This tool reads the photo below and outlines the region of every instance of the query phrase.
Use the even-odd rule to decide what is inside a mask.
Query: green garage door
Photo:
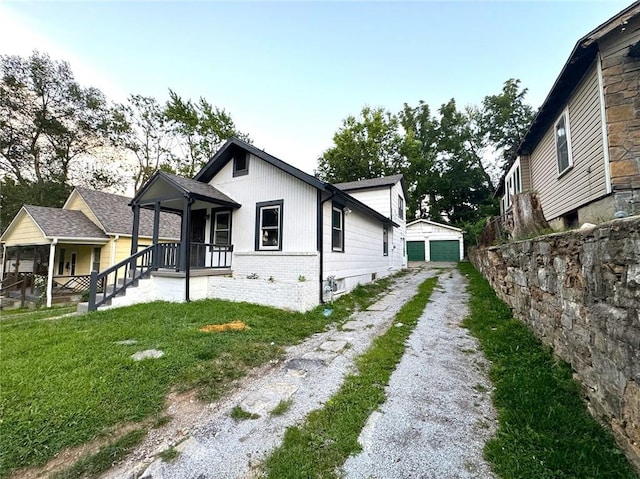
[[[407,253],[409,261],[425,261],[425,241],[407,241]]]
[[[460,260],[459,253],[459,241],[455,240],[444,240],[440,241],[430,241],[430,260],[437,262],[439,261],[456,262]]]

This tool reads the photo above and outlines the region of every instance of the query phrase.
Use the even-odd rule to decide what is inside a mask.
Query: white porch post
[[[47,285],[47,307],[51,307],[52,303],[52,290],[54,269],[55,255],[56,246],[57,242],[57,238],[54,238],[51,243],[50,247],[48,268]]]

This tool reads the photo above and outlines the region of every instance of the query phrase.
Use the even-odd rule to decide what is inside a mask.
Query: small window
[[[520,168],[518,165],[515,170],[514,176],[515,180],[515,193],[518,194],[522,192],[521,183]]]
[[[566,110],[558,120],[555,125],[555,138],[557,157],[558,175],[561,175],[570,169],[573,165],[572,161],[570,137],[568,113]]]
[[[282,250],[282,219],[283,199],[276,201],[256,204],[257,209],[256,216],[256,250]]]
[[[101,248],[100,247],[96,247],[94,248],[93,249],[93,254],[92,271],[94,271],[99,272],[100,270]]]
[[[398,216],[400,219],[404,219],[404,201],[402,197],[403,196],[398,195]]]
[[[65,250],[63,247],[60,251],[58,263],[58,275],[63,275],[64,273],[65,259]]]
[[[387,227],[384,227],[383,230],[383,254],[384,256],[388,256],[388,231]]]
[[[248,174],[249,162],[249,158],[248,153],[244,152],[240,152],[235,155],[233,159],[233,175],[234,177],[246,175]]]
[[[343,208],[337,205],[332,206],[332,250],[337,251],[344,252],[344,212]]]
[[[225,246],[230,245],[231,233],[231,214],[228,210],[223,212],[216,212],[214,216],[213,244],[219,246]]]

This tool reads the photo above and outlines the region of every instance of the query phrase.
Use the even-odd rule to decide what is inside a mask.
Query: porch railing
[[[139,279],[149,276],[152,271],[159,269],[170,269],[181,270],[180,243],[159,243],[145,248],[119,263],[101,272],[92,271],[90,277],[88,310],[93,311],[123,291]],[[231,268],[233,245],[222,246],[206,243],[191,243],[190,258],[190,269],[203,269],[207,268],[216,269]],[[96,297],[102,287],[103,293],[101,298]],[[112,285],[106,286],[107,277]]]
[[[77,275],[73,276],[53,276],[54,284],[52,290],[52,295],[68,293],[76,293],[81,294],[90,291],[91,275]],[[102,280],[98,282],[97,291],[99,293],[103,292],[105,281],[104,277]]]

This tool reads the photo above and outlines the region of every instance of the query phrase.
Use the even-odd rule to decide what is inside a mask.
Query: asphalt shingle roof
[[[390,186],[395,184],[403,178],[403,174],[398,174],[389,176],[349,182],[341,183],[334,184],[334,186],[341,190],[346,191],[360,189]]]
[[[82,238],[96,238],[108,240],[108,236],[83,213],[79,211],[56,208],[28,205],[24,205],[25,210],[28,212],[47,237]]]
[[[223,202],[233,204],[237,204],[237,202],[207,183],[171,174],[164,172],[160,172],[161,176],[165,177],[172,181],[185,191],[191,193],[204,197]]]
[[[77,191],[87,204],[102,225],[106,233],[132,235],[133,215],[132,209],[129,205],[131,198],[81,187],[76,187]],[[176,239],[180,238],[181,217],[177,215],[161,211],[159,237]],[[140,209],[139,235],[149,237],[153,236],[153,220],[154,214],[153,210]]]

